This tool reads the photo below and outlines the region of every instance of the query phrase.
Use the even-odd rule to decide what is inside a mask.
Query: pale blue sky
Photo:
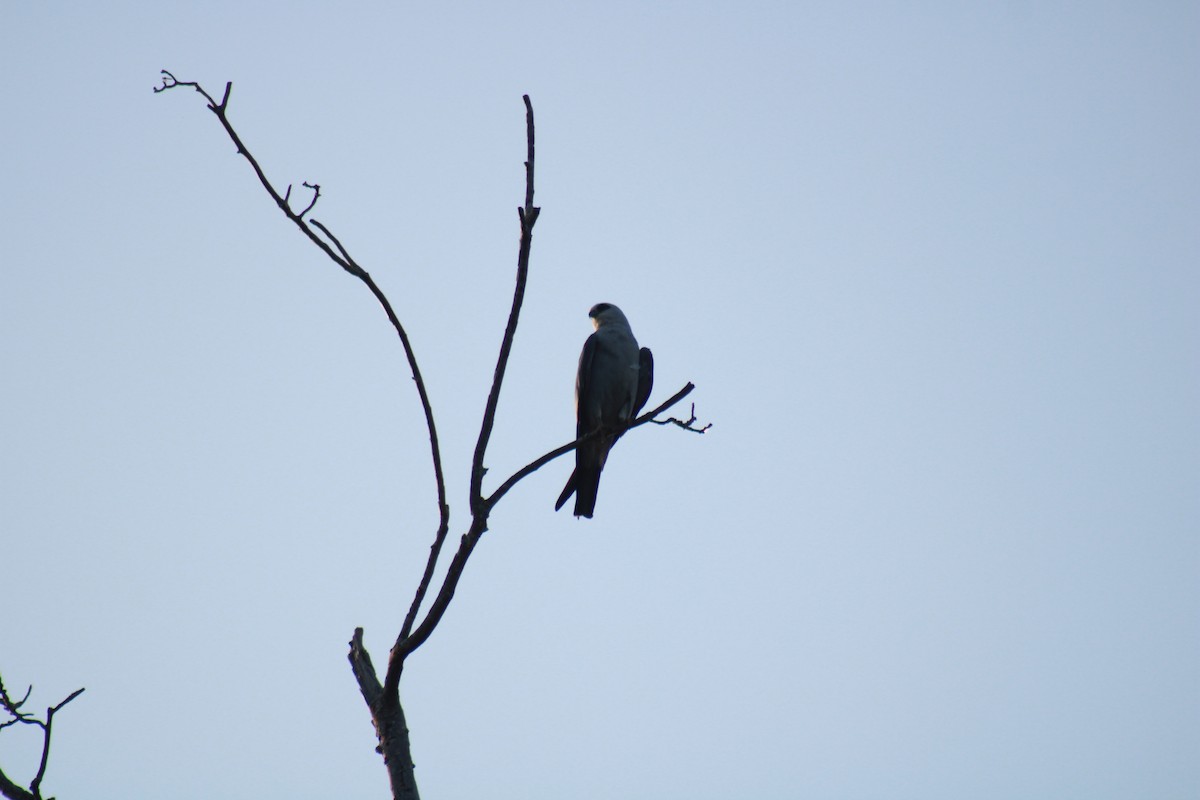
[[[538,119],[538,222],[527,299],[488,463],[496,480],[571,437],[573,373],[593,302],[617,302],[657,359],[659,400],[691,380],[709,436],[643,427],[614,452],[590,523],[551,510],[571,464],[560,460],[524,483],[499,506],[441,629],[407,666],[403,687],[421,788],[428,798],[1193,798],[1200,794],[1200,79],[1200,8],[1193,3],[313,4],[8,4],[0,6],[0,240],[0,672],[43,704],[88,687],[60,718],[46,789],[61,798],[383,798],[388,786],[344,652],[355,625],[382,662],[422,568],[436,518],[422,418],[397,342],[369,294],[301,238],[271,204],[195,93],[151,94],[162,67],[217,92],[232,79],[231,119],[278,184],[321,183],[317,211],[390,295],[419,349],[442,436],[456,533],[464,528],[468,467],[512,287],[524,160],[523,93],[531,94]],[[20,778],[33,769],[32,742],[0,731],[0,764]]]

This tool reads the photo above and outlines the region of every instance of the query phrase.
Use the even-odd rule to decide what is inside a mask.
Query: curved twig
[[[695,412],[695,404],[692,402],[689,419],[683,420],[674,417],[670,417],[664,420],[658,420],[654,419],[649,421],[659,425],[674,425],[682,429],[700,434],[704,433],[713,427],[712,423],[708,423],[699,428],[694,425],[698,421]]]
[[[162,86],[153,88],[156,93],[179,87],[191,87],[202,95],[241,155],[247,160],[264,189],[285,215],[318,247],[338,266],[364,283],[380,304],[400,339],[422,406],[428,431],[437,492],[439,516],[439,536],[443,540],[449,523],[449,512],[438,437],[430,401],[414,351],[406,331],[386,296],[368,273],[350,256],[345,248],[326,226],[314,220],[305,221],[303,217],[314,207],[320,195],[320,185],[304,182],[304,186],[313,190],[314,196],[308,206],[299,213],[292,211],[290,204],[290,186],[286,195],[281,196],[267,177],[256,159],[246,147],[226,116],[232,82],[227,82],[222,100],[218,104],[198,82],[180,81],[169,71],[162,70]],[[418,589],[418,598],[414,605],[419,605],[423,592]],[[314,228],[322,233],[329,241],[315,233]]]
[[[297,219],[302,219],[316,204],[320,197],[320,184],[311,184],[303,181],[302,186],[313,190],[313,196],[308,206],[297,215]],[[351,259],[347,258],[348,262]]]

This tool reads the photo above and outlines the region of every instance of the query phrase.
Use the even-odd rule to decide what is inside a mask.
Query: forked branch
[[[427,640],[442,618],[454,594],[468,559],[479,539],[487,529],[487,518],[492,506],[483,499],[482,486],[486,468],[484,463],[506,370],[519,320],[528,275],[532,233],[541,209],[533,205],[535,189],[535,129],[533,109],[529,95],[523,95],[526,110],[527,154],[525,162],[526,182],[524,203],[518,210],[520,233],[516,280],[512,302],[497,361],[472,462],[470,493],[472,523],[467,533],[462,536],[459,548],[449,566],[441,587],[424,618],[414,631],[411,627],[424,592],[419,593],[390,654],[388,668],[383,687],[383,700],[389,703],[398,693],[398,685],[405,658]],[[427,564],[425,576],[430,577],[436,565],[441,543],[440,538],[435,544]]]

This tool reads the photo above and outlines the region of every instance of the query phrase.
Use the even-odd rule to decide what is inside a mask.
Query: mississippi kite
[[[626,318],[619,308],[609,303],[598,303],[588,312],[596,331],[586,340],[579,362],[576,384],[577,439],[599,431],[601,432],[576,448],[576,467],[556,503],[555,510],[559,510],[573,493],[576,497],[574,515],[589,518],[593,516],[600,476],[610,449],[623,432],[623,427],[633,420],[647,401],[653,386],[653,358],[650,349],[639,347]]]

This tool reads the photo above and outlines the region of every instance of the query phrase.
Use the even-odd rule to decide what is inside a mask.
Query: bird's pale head
[[[596,329],[608,324],[618,323],[628,327],[629,323],[622,311],[616,306],[610,303],[603,302],[595,305],[589,310],[589,317],[591,318]]]

